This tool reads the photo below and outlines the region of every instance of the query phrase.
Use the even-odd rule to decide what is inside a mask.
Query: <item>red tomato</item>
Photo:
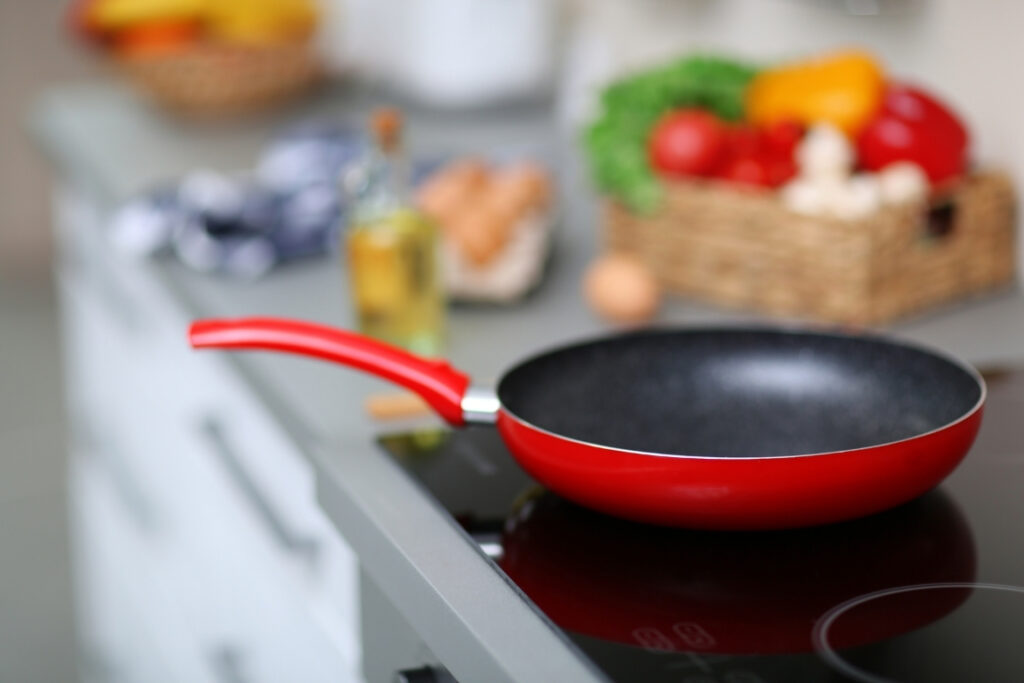
[[[777,187],[787,182],[796,176],[798,172],[797,165],[791,156],[777,156],[769,159],[768,164],[768,173],[770,186]]]
[[[739,157],[731,160],[722,168],[718,175],[721,179],[741,185],[760,187],[768,187],[772,186],[770,165],[767,159],[762,157]]]
[[[748,158],[758,156],[765,147],[765,139],[762,131],[752,126],[746,125],[741,125],[728,129],[728,147],[729,155],[733,158]]]
[[[963,173],[967,164],[968,132],[958,117],[936,98],[917,88],[895,84],[887,88],[880,111],[866,126],[858,137],[857,146],[860,164],[868,170],[878,170],[894,162],[908,161],[920,165],[934,186],[953,179]]]
[[[737,184],[762,187],[777,187],[787,182],[797,175],[797,167],[795,161],[789,157],[762,151],[760,154],[733,157],[727,160],[716,172],[716,177]]]
[[[763,128],[757,128],[747,125],[736,126],[728,129],[726,153],[714,172],[715,176],[734,183],[762,187],[776,187],[786,182],[796,175],[797,169],[792,156],[796,146],[803,134],[803,127],[791,121],[782,121]]]
[[[669,176],[702,175],[710,173],[719,164],[726,147],[726,126],[711,113],[697,109],[683,109],[668,113],[657,123],[650,136],[648,150],[650,161],[654,169]]]
[[[804,133],[804,128],[799,122],[788,120],[782,120],[769,125],[763,130],[762,135],[766,147],[774,153],[783,157],[791,158]]]

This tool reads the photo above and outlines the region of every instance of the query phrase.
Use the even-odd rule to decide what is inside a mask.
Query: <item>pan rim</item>
[[[627,454],[688,460],[721,461],[751,461],[780,460],[838,455],[876,450],[913,442],[950,429],[970,419],[984,407],[987,397],[987,384],[979,371],[972,365],[955,354],[928,344],[870,331],[853,334],[798,326],[776,325],[740,325],[726,325],[683,327],[658,326],[611,335],[601,335],[552,347],[535,353],[516,363],[504,373],[495,390],[499,399],[500,411],[524,427],[560,440],[578,444],[589,448]],[[979,396],[975,404],[960,416],[931,430],[900,439],[847,449],[779,455],[741,456],[696,455],[647,451],[616,447],[558,434],[524,419],[510,409],[500,400],[501,388],[507,377],[524,365],[545,356],[596,343],[634,336],[687,333],[717,333],[721,332],[764,333],[770,334],[840,339],[861,339],[903,348],[939,358],[962,371],[973,380],[979,389]]]

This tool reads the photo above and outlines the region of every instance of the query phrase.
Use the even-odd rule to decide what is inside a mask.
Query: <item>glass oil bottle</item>
[[[435,225],[413,206],[410,196],[408,163],[402,144],[402,116],[395,109],[379,109],[372,114],[370,124],[374,146],[355,183],[348,182],[354,198],[350,227],[347,232],[345,249],[351,292],[359,329],[365,334],[425,355],[438,355],[443,342],[445,323],[445,304],[440,270],[438,236]]]

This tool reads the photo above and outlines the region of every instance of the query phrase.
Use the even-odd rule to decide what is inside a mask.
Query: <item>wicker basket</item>
[[[613,203],[608,203],[604,228],[607,249],[632,253],[648,263],[668,290],[729,307],[833,323],[867,325],[880,323],[1006,284],[1014,278],[1015,193],[1008,178],[999,172],[979,172],[964,180],[940,202],[928,206],[914,205],[886,208],[868,219],[853,221],[797,215],[785,208],[775,193],[746,193],[718,183],[678,182],[667,187],[664,205],[655,216],[638,216]]]
[[[315,83],[322,74],[319,62],[311,48],[303,44],[289,44],[258,46],[208,44],[179,53],[125,59],[122,63],[130,78],[156,102],[176,112],[189,115],[210,116],[230,115],[263,108],[286,101]]]

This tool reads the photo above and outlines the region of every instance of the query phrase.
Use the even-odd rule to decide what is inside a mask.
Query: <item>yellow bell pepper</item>
[[[785,120],[793,120],[809,125],[826,122],[836,126],[850,136],[856,134],[876,112],[880,104],[884,86],[884,73],[877,61],[868,53],[857,50],[844,50],[814,59],[763,71],[754,78],[747,89],[745,104],[748,119],[759,125]]]

